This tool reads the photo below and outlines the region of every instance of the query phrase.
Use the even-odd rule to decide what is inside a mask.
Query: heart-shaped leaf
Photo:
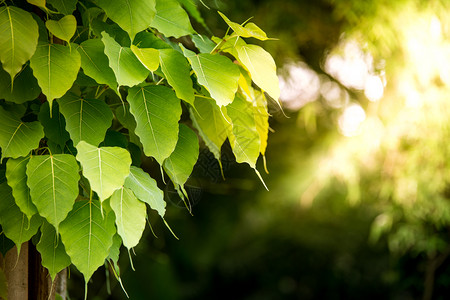
[[[45,24],[47,28],[52,34],[60,39],[65,41],[69,43],[71,38],[72,38],[75,33],[77,25],[76,18],[72,15],[67,15],[57,21],[53,20],[47,20]]]

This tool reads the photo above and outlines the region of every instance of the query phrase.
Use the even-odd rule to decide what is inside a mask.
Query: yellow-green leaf
[[[47,28],[52,34],[60,39],[65,41],[69,43],[71,38],[72,38],[75,33],[77,25],[76,18],[72,15],[67,15],[57,21],[53,20],[47,20],[45,24]]]
[[[152,22],[151,26],[155,28],[166,36],[168,37],[172,36],[176,38],[194,33],[195,32],[191,25],[189,18],[186,12],[176,0],[156,0],[156,15]]]
[[[220,15],[224,20],[231,28],[235,33],[237,35],[246,38],[252,37],[261,40],[265,40],[269,39],[264,31],[261,29],[255,24],[250,22],[243,26],[237,23],[230,21],[223,13],[219,12],[218,12]]]
[[[139,48],[134,45],[131,45],[131,49],[132,51],[136,56],[139,60],[148,70],[153,72],[157,70],[159,66],[159,52],[157,49],[149,48]]]

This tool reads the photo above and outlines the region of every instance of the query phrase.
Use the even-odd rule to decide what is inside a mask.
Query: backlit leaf
[[[108,58],[104,52],[104,45],[101,39],[90,39],[83,42],[79,45],[77,49],[81,56],[81,66],[85,74],[89,76],[94,79],[97,83],[101,84],[105,84],[115,91],[117,91],[117,86],[118,86],[114,72],[109,66],[109,62]]]
[[[16,158],[27,155],[33,149],[37,148],[41,139],[44,137],[44,133],[42,125],[38,122],[25,122],[21,121],[20,116],[10,113],[0,106],[0,148],[1,148],[3,157],[9,157]]]
[[[209,92],[212,98],[216,101],[219,106],[225,106],[232,102],[238,86],[238,81],[240,73],[238,66],[232,63],[227,57],[216,54],[215,55],[206,53],[196,54],[189,50],[182,48],[185,56],[187,57],[198,79],[198,82],[204,86]]]
[[[41,91],[36,79],[33,75],[32,71],[28,63],[16,76],[13,83],[11,82],[9,74],[4,70],[0,67],[0,98],[19,104],[32,100],[36,99],[39,95]],[[11,91],[11,85],[13,85],[13,89]]]
[[[30,157],[23,158],[19,158],[15,159],[10,158],[7,162],[6,167],[6,176],[8,185],[12,188],[12,193],[14,197],[16,204],[20,209],[28,218],[30,220],[32,216],[38,212],[36,206],[32,203],[29,188],[27,184],[26,166],[29,161]]]
[[[67,93],[66,95],[58,100],[61,112],[64,116],[66,120],[66,129],[69,133],[74,145],[76,145],[81,141],[85,141],[92,145],[97,146],[104,140],[107,129],[111,126],[113,115],[109,107],[104,101],[97,99],[85,99],[73,93]]]
[[[48,30],[55,36],[64,41],[69,42],[75,33],[77,25],[76,18],[72,15],[67,15],[57,21],[55,20],[47,20],[45,24]]]
[[[230,21],[225,15],[220,12],[218,12],[220,15],[224,20],[232,29],[235,33],[237,35],[246,38],[252,37],[261,40],[265,40],[269,39],[264,31],[259,28],[256,24],[250,22],[243,26],[237,23]]]
[[[39,242],[36,246],[37,249],[41,255],[42,260],[42,264],[49,271],[50,277],[54,280],[58,272],[59,272],[70,265],[71,261],[65,250],[65,248],[59,236],[54,227],[47,222],[43,222],[41,229],[41,236]]]
[[[180,124],[179,135],[178,141],[175,149],[172,153],[164,162],[164,169],[171,179],[175,186],[176,185],[183,186],[188,179],[193,170],[194,166],[197,161],[199,153],[199,147],[197,135],[188,127],[186,125]]]
[[[79,193],[78,188],[79,175],[78,170],[78,165],[74,157],[68,154],[57,154],[53,155],[32,156],[27,165],[27,169],[26,173],[28,178],[27,183],[30,189],[31,199],[37,208],[40,215],[44,217],[51,224],[57,229],[59,225],[66,217],[71,210]]]
[[[180,5],[176,0],[156,0],[156,15],[152,22],[151,26],[155,28],[162,33],[167,37],[172,36],[176,38],[194,33],[195,32],[190,23],[189,17],[184,9]]]
[[[138,200],[132,191],[128,188],[122,187],[114,192],[110,200],[110,205],[116,216],[115,221],[118,234],[122,237],[123,245],[129,249],[137,245],[138,244],[146,225],[146,208],[145,203]]]
[[[117,0],[113,1],[109,0],[95,0],[95,3],[105,11],[109,18],[119,25],[123,29],[128,32],[129,35],[132,41],[137,33],[149,27],[156,14],[155,4],[155,0]]]
[[[175,148],[178,135],[178,122],[182,113],[180,101],[172,90],[163,86],[147,86],[145,87],[135,87],[129,90],[127,100],[130,105],[130,111],[136,119],[137,125],[135,132],[139,137],[144,148],[145,155],[154,157],[162,166],[163,161],[172,153]]]
[[[177,97],[183,100],[192,105],[194,104],[194,90],[191,78],[190,77],[190,67],[188,62],[184,56],[179,52],[175,50],[171,49],[164,49],[159,51],[160,55],[160,61],[161,69],[165,76],[168,82],[174,89],[176,93]]]
[[[31,58],[30,65],[33,70],[33,74],[37,79],[40,87],[50,103],[50,111],[52,102],[56,98],[60,98],[71,88],[76,78],[81,65],[81,60],[80,55],[73,47],[72,48],[58,44],[53,44],[39,43],[34,56]]]
[[[114,215],[110,213],[103,217],[102,214],[99,201],[95,200],[89,201],[83,200],[76,202],[73,209],[68,215],[66,219],[60,224],[60,232],[62,241],[65,247],[66,252],[70,257],[72,262],[83,275],[87,283],[94,272],[103,264],[109,253],[109,250],[112,245],[115,232],[114,219]]]
[[[157,211],[159,215],[163,218],[165,213],[166,202],[164,200],[164,195],[163,191],[159,189],[157,185],[155,180],[151,178],[149,174],[145,172],[140,168],[132,166],[130,169],[130,175],[126,178],[124,187],[131,189],[138,199],[148,204],[153,209]]]
[[[107,56],[109,60],[109,65],[113,71],[116,77],[117,81],[120,86],[124,85],[132,87],[144,81],[150,72],[144,67],[138,59],[133,53],[131,49],[126,47],[123,47],[119,44],[111,37],[105,32],[102,32],[102,40],[105,46],[104,52]]]
[[[264,157],[267,146],[267,142],[269,129],[269,115],[267,111],[267,102],[264,93],[257,93],[253,104],[254,111],[253,109],[254,115],[256,128],[260,137],[260,152]]]
[[[29,240],[32,236],[36,234],[43,220],[38,214],[33,215],[30,222],[25,214],[21,212],[19,208],[16,204],[10,187],[5,182],[0,184],[0,224],[5,235],[16,244],[19,253],[20,252],[21,244]]]
[[[136,56],[139,60],[148,70],[153,72],[157,70],[159,66],[159,52],[157,49],[149,48],[139,48],[134,45],[131,45],[131,49],[132,51]]]
[[[83,175],[89,180],[92,190],[96,192],[102,202],[113,194],[114,191],[122,187],[126,178],[130,172],[131,158],[128,151],[119,147],[102,147],[98,148],[83,141],[80,141],[76,147],[78,151],[76,158],[81,164],[83,169]]]
[[[11,77],[10,82],[14,77],[21,69],[23,64],[31,58],[35,52],[38,41],[38,25],[29,12],[27,12],[17,7],[11,6],[2,6],[0,9],[0,46],[0,59],[3,68]]]

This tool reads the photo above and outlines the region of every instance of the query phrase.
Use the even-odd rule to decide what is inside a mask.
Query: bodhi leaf
[[[145,155],[154,157],[161,166],[164,160],[172,153],[175,148],[178,137],[178,123],[182,111],[180,101],[172,90],[163,86],[147,86],[145,87],[135,87],[129,90],[127,100],[130,105],[130,111],[136,119],[137,125],[135,132],[139,137],[143,146]]]
[[[115,221],[117,229],[117,233],[121,236],[124,246],[130,249],[138,244],[146,225],[146,208],[145,203],[138,200],[134,194],[129,188],[122,187],[115,191],[111,197],[110,201],[110,205],[116,216]]]
[[[155,4],[155,0],[117,0],[113,1],[107,0],[96,0],[95,3],[105,11],[108,17],[116,23],[129,34],[132,41],[137,33],[149,27],[156,14]]]
[[[28,178],[27,183],[30,189],[31,199],[37,208],[41,216],[42,216],[57,229],[59,225],[66,217],[71,210],[79,193],[78,186],[79,176],[78,169],[78,165],[74,157],[68,154],[56,154],[54,155],[32,156],[27,165],[27,169],[26,173]]]
[[[259,28],[256,24],[250,22],[243,26],[237,23],[230,21],[225,15],[220,12],[218,12],[219,14],[235,33],[237,35],[246,38],[252,37],[263,41],[269,39],[264,31]]]
[[[11,80],[10,78],[11,83],[15,76],[21,69],[23,64],[31,58],[35,52],[38,41],[39,32],[37,23],[33,18],[30,13],[23,10],[17,7],[11,6],[2,6],[0,9],[0,46],[0,59],[3,69],[10,74]]]
[[[41,107],[38,118],[44,128],[45,136],[51,141],[59,145],[63,148],[66,143],[70,138],[69,133],[65,130],[66,122],[63,116],[60,112],[58,103],[54,103],[52,113],[50,113],[49,103],[45,102]]]
[[[223,144],[228,136],[228,131],[231,131],[231,126],[224,117],[220,110],[220,109],[212,99],[200,98],[196,98],[195,105],[196,110],[191,110],[191,119],[193,120],[193,124],[199,132],[200,137],[202,138],[209,150],[213,153],[221,166],[221,148]]]
[[[47,28],[52,34],[60,39],[65,41],[69,43],[71,38],[72,38],[75,33],[77,25],[76,18],[72,15],[67,15],[57,21],[53,20],[47,20],[45,24]]]
[[[204,35],[193,35],[192,38],[191,38],[195,45],[200,51],[202,53],[209,53],[215,48],[216,44],[210,39],[206,36]]]
[[[156,0],[156,14],[151,25],[167,37],[172,36],[176,38],[194,33],[195,32],[190,23],[189,17],[184,9],[180,5],[177,0]]]
[[[38,212],[36,206],[32,203],[29,188],[27,184],[26,166],[29,161],[29,156],[24,158],[12,159],[11,157],[6,164],[6,176],[8,185],[12,188],[12,193],[14,197],[16,204],[20,209],[28,218],[29,221],[32,216]]]
[[[129,138],[130,142],[135,143],[133,144],[139,145],[141,144],[139,139],[135,133],[135,130],[137,125],[136,120],[135,120],[133,115],[130,113],[129,109],[129,105],[124,105],[126,106],[118,106],[115,111],[115,115],[118,120],[128,131]]]
[[[122,187],[126,178],[130,172],[131,158],[128,151],[119,147],[102,147],[98,148],[83,141],[80,141],[76,147],[78,151],[76,158],[81,164],[83,169],[83,175],[89,180],[92,190],[96,192],[102,202],[113,194],[114,191]]]
[[[80,54],[74,49],[58,44],[53,44],[39,43],[34,56],[31,58],[30,65],[33,70],[34,75],[37,79],[40,87],[50,103],[50,111],[52,102],[56,98],[60,98],[71,88],[76,78],[81,65],[81,61]]]
[[[131,45],[131,49],[132,51],[143,65],[150,71],[153,72],[157,70],[159,66],[159,52],[157,49],[149,48],[139,48],[134,45]]]
[[[97,146],[104,140],[107,129],[111,126],[113,115],[107,104],[103,101],[98,99],[84,99],[77,95],[72,93],[67,93],[65,96],[59,99],[60,109],[66,120],[66,129],[69,133],[74,145],[76,145],[81,141],[85,141],[90,144]]]
[[[199,147],[197,135],[188,127],[186,125],[180,124],[179,135],[178,141],[175,149],[172,153],[164,162],[164,168],[174,184],[182,187],[189,177],[193,170],[194,166],[197,161],[199,153]]]
[[[166,203],[164,200],[164,196],[163,191],[159,189],[157,185],[155,180],[151,178],[149,174],[145,172],[140,168],[133,166],[130,169],[130,173],[125,181],[124,187],[131,189],[138,199],[148,204],[153,209],[157,211],[159,215],[163,218],[165,213],[165,209]]]
[[[101,204],[96,200],[89,201],[83,200],[76,202],[73,209],[68,215],[66,219],[61,223],[60,228],[61,239],[72,262],[84,276],[86,285],[92,275],[104,262],[107,257],[113,242],[113,237],[115,233],[114,216],[110,213],[103,217],[101,211]]]
[[[0,107],[0,148],[1,148],[3,157],[9,157],[16,158],[27,155],[33,149],[37,148],[41,139],[44,137],[44,133],[42,125],[38,121],[30,122],[23,122],[20,118],[22,115],[13,114]]]
[[[135,40],[134,38],[133,44],[140,48],[154,48],[159,50],[160,49],[172,49],[172,47],[151,32],[144,31],[137,34]]]
[[[36,234],[42,222],[42,218],[37,214],[34,215],[29,222],[27,216],[21,212],[19,208],[16,204],[10,187],[5,182],[0,184],[0,194],[2,198],[0,202],[0,224],[5,235],[16,244],[18,253],[20,253],[21,244],[29,240],[32,236]]]
[[[253,81],[257,85],[263,90],[267,92],[277,103],[280,95],[280,91],[278,79],[276,72],[276,65],[271,55],[260,46],[244,44],[243,45],[236,47],[239,61],[245,66],[250,73]]]
[[[116,77],[117,81],[120,86],[124,85],[132,87],[144,81],[150,72],[145,68],[136,56],[135,56],[130,48],[123,47],[119,44],[110,36],[106,32],[102,32],[102,40],[105,47],[104,51],[107,56],[109,60],[109,65],[113,71]]]
[[[70,15],[76,8],[77,0],[48,0],[46,1],[61,13],[65,15]]]
[[[215,55],[206,53],[196,54],[193,52],[182,47],[184,54],[188,59],[192,67],[198,78],[198,82],[206,88],[219,106],[225,106],[232,102],[238,87],[238,82],[240,74],[238,66],[232,63],[227,57],[217,54]]]
[[[267,146],[267,143],[269,127],[269,115],[267,111],[267,102],[264,93],[260,93],[258,92],[255,98],[253,106],[253,110],[255,121],[256,128],[260,137],[260,152],[264,157]]]
[[[203,25],[204,28],[208,29],[208,28],[197,7],[195,1],[191,0],[178,0],[184,7],[187,11],[199,24]]]
[[[19,104],[32,100],[36,99],[39,95],[41,91],[36,79],[33,75],[32,71],[28,63],[18,74],[14,79],[14,82],[11,82],[9,74],[0,67],[0,98]]]
[[[81,56],[81,66],[85,74],[93,78],[97,83],[102,84],[106,84],[112,89],[117,92],[118,87],[115,75],[113,70],[109,66],[109,62],[108,58],[104,52],[104,45],[100,39],[90,39],[83,42],[79,45],[77,49]]]
[[[259,134],[256,128],[252,105],[250,102],[246,101],[242,95],[238,93],[233,103],[227,106],[227,113],[232,123],[232,132],[228,135],[232,149],[238,163],[246,162],[253,168],[255,169],[257,160],[260,152],[260,141]]]
[[[59,236],[54,227],[47,222],[44,221],[41,227],[41,236],[39,242],[36,246],[37,249],[41,255],[42,259],[42,265],[48,269],[51,279],[54,280],[58,272],[59,272],[70,265],[71,261],[65,250],[65,248]]]
[[[171,49],[164,49],[160,51],[160,61],[161,69],[165,76],[168,82],[174,89],[176,93],[177,97],[183,100],[192,105],[194,105],[194,90],[191,78],[190,77],[190,67],[188,62],[184,56],[179,52],[175,50]]]

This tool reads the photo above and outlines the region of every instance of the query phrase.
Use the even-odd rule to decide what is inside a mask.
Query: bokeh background
[[[220,10],[233,21],[241,23],[250,18],[272,37],[279,39],[259,43],[273,55],[278,65],[284,113],[274,105],[270,107],[272,132],[269,136],[267,163],[270,174],[262,174],[270,191],[266,191],[251,168],[235,163],[229,145],[224,145],[222,158],[226,180],[222,180],[218,164],[206,149],[201,149],[200,158],[187,185],[193,208],[193,216],[189,214],[171,186],[165,187],[165,195],[168,205],[166,219],[179,239],[175,238],[156,214],[150,220],[154,233],[148,228],[141,242],[131,254],[135,272],[126,251],[121,254],[120,265],[123,285],[131,299],[422,299],[450,299],[450,293],[450,89],[450,3],[445,0],[282,0],[243,0],[203,1],[210,9],[197,2],[210,31],[194,27],[208,35],[223,36],[227,27],[215,11]],[[127,299],[120,285],[106,268],[98,270],[89,284],[89,299]],[[75,300],[83,295],[81,277],[74,268],[70,273],[69,293]],[[261,160],[258,169],[264,171]]]

